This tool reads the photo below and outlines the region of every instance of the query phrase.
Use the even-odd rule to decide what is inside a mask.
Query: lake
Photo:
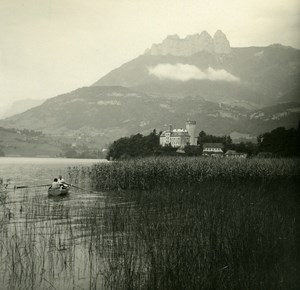
[[[71,289],[298,289],[298,271],[299,267],[297,230],[299,211],[299,159],[247,159],[243,160],[169,157],[160,157],[109,163],[103,160],[0,158],[0,177],[11,180],[7,192],[0,185],[0,289],[56,289],[60,290]],[[39,187],[34,186],[49,183],[61,173],[67,182],[82,189],[73,188],[67,196],[51,198],[47,197],[47,186]],[[14,190],[14,186],[28,186],[29,188]]]
[[[1,261],[0,268],[0,289],[98,289],[103,287],[103,268],[100,255],[91,249],[95,246],[93,235],[93,225],[101,224],[102,209],[105,205],[105,198],[103,193],[90,191],[89,179],[82,173],[89,166],[97,162],[108,162],[104,160],[70,159],[31,158],[0,158],[0,176],[5,181],[10,179],[6,192],[2,189],[0,203],[0,253]],[[85,190],[72,187],[68,195],[63,197],[47,198],[47,187],[34,187],[39,185],[50,184],[60,173],[65,180]],[[28,188],[14,189],[15,186],[28,186]]]

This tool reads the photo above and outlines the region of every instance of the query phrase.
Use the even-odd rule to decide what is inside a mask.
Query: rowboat
[[[60,196],[68,194],[70,187],[71,186],[66,186],[68,187],[53,188],[49,187],[48,190],[48,196]]]

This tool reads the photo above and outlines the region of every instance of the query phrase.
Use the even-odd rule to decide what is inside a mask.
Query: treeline
[[[6,156],[5,155],[5,154],[3,150],[3,148],[0,144],[0,157]]]
[[[73,148],[71,144],[63,144],[62,153],[61,151],[60,157],[68,158],[81,159],[104,159],[106,156],[99,149],[95,148],[89,148],[88,146],[84,145],[74,147]]]
[[[0,131],[12,133],[19,133],[25,135],[29,137],[36,137],[45,135],[40,131],[37,131],[25,129],[8,128],[0,127]]]
[[[230,146],[232,144],[232,140],[231,137],[226,135],[222,136],[216,136],[207,134],[203,131],[202,130],[199,134],[198,138],[198,142],[196,143],[202,147],[204,143],[221,143],[226,147]]]
[[[129,137],[124,137],[117,140],[112,143],[109,148],[107,155],[107,159],[127,159],[133,157],[149,156],[154,155],[158,153],[158,151],[162,149],[159,143],[159,134],[157,134],[156,130],[152,130],[154,131],[149,134],[150,135],[144,136],[140,134],[133,135]]]
[[[277,128],[270,132],[265,133],[257,137],[258,144],[257,147],[259,152],[268,152],[276,156],[288,157],[293,156],[300,156],[300,150],[299,152],[300,144],[300,121],[297,129],[292,128],[288,130],[282,127]]]
[[[270,132],[262,134],[257,137],[257,143],[247,142],[233,143],[230,136],[216,136],[207,134],[203,131],[200,132],[198,138],[198,146],[193,146],[187,145],[182,152],[189,156],[198,156],[202,155],[203,147],[203,143],[222,143],[224,147],[224,153],[228,150],[234,150],[240,153],[245,153],[249,156],[257,155],[263,157],[289,157],[300,156],[300,128],[299,124],[297,129],[286,129],[282,127],[277,128]],[[133,158],[134,157],[141,157],[163,155],[178,155],[177,149],[170,146],[165,146],[163,147],[159,145],[159,136],[161,135],[154,130],[148,135],[144,136],[140,134],[133,135],[129,137],[124,137],[114,141],[110,146],[106,158],[116,160]]]
[[[201,149],[204,143],[223,143],[225,151],[230,150],[234,150],[241,153],[247,153],[248,156],[257,155],[264,157],[289,157],[300,156],[300,152],[298,148],[300,148],[300,122],[297,129],[292,128],[290,129],[286,129],[283,127],[279,127],[269,132],[262,134],[257,137],[257,143],[247,142],[233,143],[230,136],[217,136],[209,135],[202,131],[199,133],[198,144]]]
[[[202,130],[199,134],[198,139],[198,144],[200,148],[197,153],[201,152],[200,153],[200,155],[202,154],[203,144],[208,143],[222,143],[224,147],[224,151],[231,150],[235,150],[236,152],[249,154],[249,156],[257,154],[258,150],[257,146],[255,143],[251,142],[247,142],[233,143],[231,137],[226,135],[222,136],[216,136],[208,134],[207,134],[203,131]]]

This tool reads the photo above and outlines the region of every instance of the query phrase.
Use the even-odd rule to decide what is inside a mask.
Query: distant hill
[[[151,97],[145,94],[122,87],[100,87],[96,86],[78,89],[72,92],[49,99],[41,105],[25,112],[0,121],[0,126],[18,128],[24,128],[42,131],[48,134],[68,136],[70,138],[81,136],[95,138],[99,147],[120,137],[138,133],[148,133],[154,129],[163,130],[170,124],[180,128],[185,126],[186,119],[197,120],[197,130],[203,130],[218,135],[236,133],[256,136],[261,133],[269,131],[280,126],[284,126],[288,128],[297,126],[300,115],[300,103],[288,103],[256,110],[232,106],[227,104],[210,102],[200,98],[192,97],[181,99],[176,99]]]
[[[61,144],[54,139],[43,135],[37,132],[31,132],[13,129],[8,129],[0,127],[0,148],[4,155],[5,156],[10,156],[33,157],[55,157],[61,155]]]
[[[48,135],[38,131],[24,129],[6,128],[0,127],[0,156],[13,157],[56,157],[79,158],[103,158],[105,157],[102,151],[103,148],[99,147],[99,142],[92,137],[85,138],[84,135],[80,136],[71,136],[62,135],[58,136],[54,135]]]

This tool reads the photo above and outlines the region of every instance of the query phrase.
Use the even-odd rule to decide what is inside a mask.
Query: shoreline
[[[4,157],[0,157],[0,164],[6,164],[8,163],[17,164],[44,163],[48,163],[59,164],[63,163],[64,164],[72,163],[81,164],[79,163],[88,164],[100,162],[109,162],[108,160],[104,159],[85,159],[65,158],[45,157],[8,157],[2,156]]]

